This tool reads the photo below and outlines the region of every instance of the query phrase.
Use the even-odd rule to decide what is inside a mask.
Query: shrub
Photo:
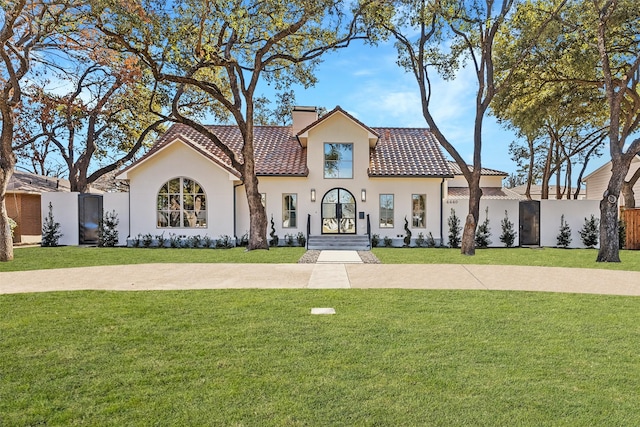
[[[371,237],[371,246],[374,247],[378,247],[378,246],[380,242],[380,236],[377,234],[373,234]]]
[[[201,247],[202,237],[199,235],[193,235],[188,238],[188,241],[189,247],[196,248],[197,248]]]
[[[53,247],[58,246],[59,240],[63,235],[60,231],[61,226],[60,223],[56,222],[54,218],[53,213],[52,203],[50,201],[48,206],[49,210],[48,214],[43,224],[42,231],[42,240],[41,245],[45,247]]]
[[[226,235],[220,235],[216,242],[216,248],[227,249],[229,249],[233,247],[232,240],[230,236]]]
[[[404,228],[405,232],[405,236],[403,240],[404,244],[404,246],[409,247],[411,243],[411,240],[412,234],[408,226],[408,221],[406,215],[404,221],[405,221]]]
[[[14,238],[14,231],[17,226],[17,224],[13,219],[9,217],[8,219],[11,235],[12,238]]]
[[[139,234],[131,240],[132,247],[136,248],[140,247],[140,244],[142,236],[143,235]]]
[[[270,246],[276,246],[276,248],[279,244],[279,238],[276,233],[275,230],[275,224],[273,219],[273,215],[271,215],[270,223],[271,225],[271,229],[270,236],[271,238],[269,242]]]
[[[560,247],[567,248],[572,241],[571,234],[571,230],[564,218],[564,213],[561,217],[561,223],[558,236],[557,234],[557,246]]]
[[[457,216],[454,209],[451,209],[451,214],[448,219],[449,232],[448,236],[449,242],[449,246],[453,248],[458,248],[460,244],[461,239],[460,235],[461,231],[460,220]]]
[[[515,241],[516,233],[514,228],[514,224],[509,219],[507,210],[505,210],[505,217],[501,220],[502,233],[499,238],[500,241],[505,244],[506,247],[509,248],[513,246]]]
[[[475,239],[475,243],[476,247],[481,248],[487,248],[491,244],[491,240],[489,238],[491,234],[489,225],[488,206],[485,210],[485,219],[483,223],[479,225],[476,231]]]
[[[119,220],[116,213],[114,209],[112,212],[106,212],[103,217],[100,221],[98,229],[98,247],[115,247],[119,239],[117,227],[119,223]]]
[[[290,234],[285,234],[284,241],[286,246],[291,247],[293,246],[294,240],[294,236]]]
[[[583,244],[589,248],[592,248],[598,244],[599,236],[599,220],[592,214],[589,219],[585,218],[585,222],[582,228],[579,232]]]
[[[389,236],[384,236],[383,240],[385,248],[386,247],[392,247],[392,238],[388,237]]]
[[[181,240],[180,236],[179,236],[174,233],[170,233],[169,238],[169,243],[171,248],[180,248],[181,246]]]
[[[213,244],[213,240],[210,236],[206,235],[205,235],[203,239],[203,247],[207,248],[211,248]]]
[[[302,232],[298,232],[297,236],[296,234],[296,239],[298,246],[303,247],[306,245],[306,237]]]
[[[418,247],[422,247],[426,246],[426,241],[423,233],[421,231],[417,236],[415,242],[416,246]]]
[[[164,233],[163,231],[160,235],[156,235],[155,237],[157,242],[157,246],[160,248],[164,248],[168,240],[164,237]]]
[[[239,246],[245,247],[248,246],[249,242],[249,235],[248,231],[240,237]]]
[[[153,242],[153,236],[149,233],[142,236],[142,244],[144,248],[150,248]]]
[[[426,240],[426,246],[429,248],[433,248],[437,245],[436,244],[435,240],[431,232],[429,232],[427,237]]]

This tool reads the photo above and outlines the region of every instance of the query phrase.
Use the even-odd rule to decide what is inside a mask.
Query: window
[[[426,220],[426,194],[412,194],[412,227],[417,228],[425,228]]]
[[[157,201],[157,227],[162,228],[199,228],[207,226],[206,196],[201,186],[195,181],[188,178],[180,177],[171,180],[164,184],[158,192]]]
[[[297,201],[297,194],[283,194],[283,220],[282,224],[283,228],[293,228],[297,227],[296,217]]]
[[[379,228],[394,228],[394,194],[380,194],[380,217]]]
[[[353,178],[353,144],[349,143],[324,143],[324,178]]]

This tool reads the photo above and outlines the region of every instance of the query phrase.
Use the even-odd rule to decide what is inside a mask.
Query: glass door
[[[356,234],[356,206],[355,199],[349,191],[341,188],[334,188],[326,193],[322,201],[322,234]]]

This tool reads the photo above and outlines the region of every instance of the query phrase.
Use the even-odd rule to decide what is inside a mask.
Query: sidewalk
[[[507,290],[582,293],[640,296],[640,272],[616,271],[589,269],[569,269],[549,267],[493,266],[484,265],[384,264],[362,264],[348,251],[322,251],[317,264],[154,264],[109,266],[0,273],[0,294],[76,290],[137,290],[220,289],[249,289],[254,288],[277,289],[337,289],[360,288]],[[343,252],[333,255],[329,252]]]

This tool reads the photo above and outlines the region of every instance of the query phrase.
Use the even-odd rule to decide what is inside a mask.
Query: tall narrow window
[[[206,196],[200,184],[193,180],[183,177],[179,177],[171,180],[165,183],[158,192],[157,201],[157,228],[198,228],[207,226],[207,219]]]
[[[293,228],[297,227],[297,220],[296,222],[297,214],[297,194],[283,194],[283,220],[282,224],[283,228]]]
[[[425,228],[426,220],[426,194],[412,194],[412,226],[415,228]]]
[[[394,194],[380,194],[380,217],[379,228],[394,228]]]
[[[324,143],[324,178],[353,178],[353,144],[349,143]]]

